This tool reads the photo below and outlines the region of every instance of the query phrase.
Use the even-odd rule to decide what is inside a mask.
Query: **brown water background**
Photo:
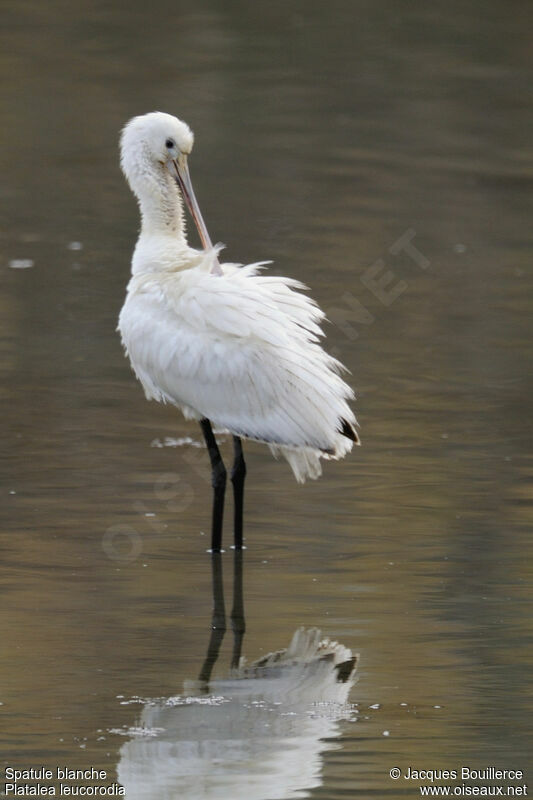
[[[208,547],[209,483],[205,449],[154,446],[167,438],[199,440],[199,431],[173,410],[146,403],[123,355],[115,329],[138,225],[137,210],[118,168],[117,132],[129,117],[158,108],[183,117],[197,134],[191,174],[212,238],[226,242],[228,260],[274,259],[272,270],[305,281],[336,326],[328,326],[328,345],[351,369],[363,446],[343,462],[326,464],[323,479],[300,488],[263,447],[248,444],[247,531],[244,577],[247,624],[244,652],[252,658],[287,645],[297,626],[316,627],[360,653],[359,679],[351,694],[356,714],[338,725],[337,749],[323,753],[322,785],[300,795],[324,799],[418,796],[414,786],[390,780],[389,768],[527,767],[531,764],[532,576],[532,372],[533,5],[525,1],[330,0],[250,2],[223,0],[70,3],[2,0],[0,41],[0,358],[2,405],[2,526],[0,532],[0,766],[96,766],[114,776],[124,738],[108,731],[135,725],[140,710],[120,698],[172,696],[199,672],[209,635],[211,599]],[[217,672],[224,675],[232,644],[226,642]],[[374,285],[389,270],[385,298]],[[225,576],[231,593],[231,555],[226,553]],[[21,258],[34,262],[30,269],[13,268]]]

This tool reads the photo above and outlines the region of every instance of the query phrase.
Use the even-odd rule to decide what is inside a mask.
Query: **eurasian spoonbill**
[[[241,549],[245,466],[241,438],[267,443],[274,454],[286,457],[298,482],[321,475],[320,459],[340,459],[359,441],[355,417],[347,401],[354,399],[352,390],[339,375],[343,366],[320,347],[322,312],[315,302],[299,291],[307,287],[293,279],[261,274],[265,261],[245,266],[219,263],[220,246],[213,247],[192,188],[186,160],[193,147],[193,135],[186,123],[166,113],[155,112],[131,119],[123,130],[121,141],[121,167],[140,206],[141,229],[132,260],[132,275],[118,323],[122,342],[147,398],[176,405],[186,417],[200,421],[211,463],[214,490],[211,551],[220,552],[226,472],[212,428],[233,434],[234,462],[231,477],[234,489],[235,518],[234,522],[235,548]],[[199,251],[188,246],[184,224],[183,199],[193,217],[204,249]]]

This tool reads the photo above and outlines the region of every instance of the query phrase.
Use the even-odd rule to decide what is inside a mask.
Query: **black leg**
[[[226,482],[226,470],[219,451],[211,425],[208,419],[204,419],[200,422],[206,443],[211,463],[212,471],[212,484],[214,492],[213,501],[212,528],[211,551],[218,554],[221,550],[224,501]]]
[[[246,628],[245,623],[243,592],[243,555],[242,550],[235,550],[234,555],[234,575],[233,598],[233,605],[231,615],[231,624],[234,636],[234,641],[231,665],[232,669],[237,669],[240,661],[243,639]]]
[[[236,436],[233,437],[234,449],[234,460],[231,475],[231,480],[233,485],[234,497],[234,545],[236,550],[241,550],[243,546],[243,515],[244,485],[246,473],[246,467],[243,455],[241,439]]]
[[[213,610],[211,628],[211,634],[208,646],[206,657],[199,675],[199,679],[206,687],[209,682],[213,668],[218,658],[220,649],[226,630],[225,603],[224,604],[223,581],[222,564],[220,552],[212,554],[212,579],[213,601]]]

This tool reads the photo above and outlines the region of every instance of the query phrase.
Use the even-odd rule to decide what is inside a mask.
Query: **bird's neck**
[[[186,238],[183,207],[181,196],[175,182],[162,165],[160,169],[149,177],[145,176],[133,188],[138,200],[141,216],[141,235],[171,235],[182,242],[186,246]]]
[[[139,273],[186,268],[190,249],[187,244],[182,200],[177,185],[161,164],[161,171],[140,171],[129,177],[131,186],[137,198],[141,216],[141,229],[132,260],[132,271],[134,275]]]

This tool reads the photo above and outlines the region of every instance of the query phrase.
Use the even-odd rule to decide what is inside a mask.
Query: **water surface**
[[[129,3],[127,10],[101,1],[82,13],[76,4],[5,1],[0,36],[1,102],[0,330],[4,442],[2,453],[0,764],[23,768],[41,765],[105,769],[115,781],[129,731],[140,725],[143,705],[130,700],[181,697],[202,668],[210,635],[212,593],[208,547],[209,476],[198,430],[171,409],[147,404],[124,359],[115,330],[138,224],[136,207],[118,169],[117,132],[130,116],[159,108],[184,117],[197,134],[190,170],[212,238],[226,242],[229,260],[274,259],[273,271],[306,281],[331,320],[327,343],[352,371],[364,446],[343,462],[327,464],[322,481],[301,487],[260,445],[248,445],[247,544],[243,574],[247,629],[242,652],[250,661],[287,646],[298,627],[316,628],[359,654],[358,679],[345,708],[318,737],[316,777],[302,769],[298,796],[337,800],[348,797],[415,797],[415,787],[389,779],[391,766],[451,769],[465,765],[527,769],[531,751],[532,581],[531,336],[532,88],[532,8],[527,2],[421,2],[237,2]],[[226,679],[233,651],[229,630],[212,677]],[[223,559],[227,612],[231,609],[232,555]],[[263,768],[278,787],[281,763],[273,757]],[[232,740],[244,742],[250,734],[245,721]],[[274,725],[269,753],[281,747]]]

